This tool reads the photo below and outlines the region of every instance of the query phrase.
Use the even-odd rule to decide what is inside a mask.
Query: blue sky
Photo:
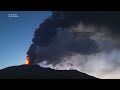
[[[0,11],[0,69],[4,68],[9,66],[20,65],[25,63],[26,54],[30,45],[31,45],[33,36],[34,34],[35,29],[39,27],[40,23],[42,23],[47,17],[51,15],[51,12],[49,11]],[[16,14],[20,17],[8,17],[8,14]]]

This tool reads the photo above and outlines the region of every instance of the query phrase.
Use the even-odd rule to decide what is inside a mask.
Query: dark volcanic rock
[[[97,79],[97,78],[90,76],[86,74],[80,72],[76,70],[55,70],[53,69],[40,67],[39,65],[22,65],[18,66],[14,66],[8,67],[4,69],[0,70],[0,79]]]

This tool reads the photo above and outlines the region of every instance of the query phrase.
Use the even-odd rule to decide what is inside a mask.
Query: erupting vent
[[[25,61],[25,64],[30,64],[30,60],[28,54]]]

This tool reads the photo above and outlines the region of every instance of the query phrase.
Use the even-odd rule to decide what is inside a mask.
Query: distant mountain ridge
[[[92,76],[90,76],[84,73],[82,73],[76,70],[56,70],[49,68],[45,68],[41,67],[38,65],[22,65],[18,66],[13,66],[5,68],[0,70],[0,79],[98,79]]]

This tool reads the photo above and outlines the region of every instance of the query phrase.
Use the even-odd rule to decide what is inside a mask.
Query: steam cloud
[[[99,12],[91,11],[54,11],[51,16],[47,18],[44,22],[40,24],[39,28],[36,29],[33,40],[32,39],[33,43],[30,47],[27,53],[30,57],[31,60],[33,64],[37,63],[44,67],[50,67],[56,69],[76,69],[79,71],[85,72],[88,74],[102,78],[120,78],[120,77],[116,76],[114,76],[119,74],[120,64],[120,58],[119,53],[120,55],[120,50],[119,44],[120,46],[119,39],[120,29],[119,25],[120,21],[120,12],[109,12],[101,11],[103,12],[97,11]]]

